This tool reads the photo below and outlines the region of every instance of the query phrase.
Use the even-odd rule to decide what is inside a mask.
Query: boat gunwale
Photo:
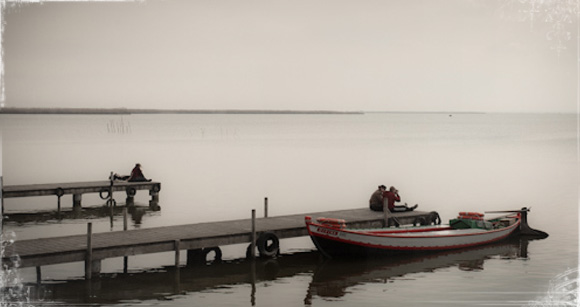
[[[310,234],[313,240],[323,239],[341,243],[379,250],[384,251],[407,251],[411,252],[426,251],[437,251],[459,249],[488,244],[502,240],[509,236],[513,233],[513,230],[503,234],[497,238],[484,241],[464,244],[431,246],[430,247],[420,246],[402,246],[390,245],[372,244],[359,242],[357,241],[347,240],[340,238],[335,238],[318,234]],[[321,250],[317,243],[314,244]],[[327,253],[324,250],[323,253]]]
[[[431,236],[419,235],[415,236],[411,235],[407,236],[403,236],[390,234],[379,234],[372,232],[367,232],[355,230],[343,229],[338,228],[327,225],[325,225],[310,221],[307,221],[306,224],[311,226],[322,227],[329,230],[353,234],[357,235],[375,237],[391,238],[396,239],[440,239],[456,237],[478,236],[478,235],[494,233],[507,231],[512,232],[514,228],[520,225],[521,219],[518,215],[517,220],[514,224],[502,228],[489,230],[481,229],[481,231],[468,233],[451,234],[436,236]],[[395,230],[392,232],[407,233],[411,233],[404,230]],[[418,233],[426,232],[434,228],[425,228],[424,231],[418,231]],[[466,229],[452,229],[458,232]],[[439,230],[431,230],[434,231],[441,231]],[[311,233],[310,229],[307,230]],[[442,229],[446,229],[443,226]],[[472,227],[467,229],[473,229]]]

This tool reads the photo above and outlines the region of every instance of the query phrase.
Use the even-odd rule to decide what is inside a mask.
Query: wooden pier
[[[260,251],[268,248],[263,236],[267,235],[278,244],[280,239],[304,236],[308,235],[303,218],[307,215],[314,218],[323,217],[345,219],[351,228],[381,227],[385,224],[384,213],[371,211],[367,208],[357,209],[298,214],[274,217],[255,218],[255,210],[252,211],[252,219],[247,219],[193,224],[100,233],[93,234],[89,222],[87,235],[77,235],[16,241],[4,250],[3,264],[10,266],[14,257],[19,259],[18,267],[36,267],[40,273],[40,266],[81,261],[85,261],[85,278],[90,279],[92,275],[99,273],[101,260],[109,258],[124,257],[142,254],[175,251],[176,265],[179,266],[179,250],[188,250],[188,263],[197,261],[201,255],[203,262],[208,252],[215,251],[221,255],[220,246],[244,243],[250,243],[253,248],[257,244]],[[434,212],[413,211],[390,214],[402,224],[411,224],[432,219]],[[255,250],[249,247],[251,257],[255,256]]]
[[[73,208],[77,208],[81,207],[82,195],[88,193],[99,193],[102,199],[110,199],[112,192],[119,191],[125,191],[127,195],[126,204],[132,206],[135,194],[139,190],[148,190],[151,197],[150,206],[157,206],[159,199],[159,192],[162,185],[158,182],[141,182],[113,181],[107,180],[105,181],[79,182],[23,185],[14,185],[2,186],[2,198],[28,197],[39,196],[49,196],[53,195],[58,197],[58,209],[60,212],[60,198],[65,195],[72,195],[73,199]]]

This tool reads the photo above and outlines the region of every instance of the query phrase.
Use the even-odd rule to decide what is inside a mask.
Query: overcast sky
[[[556,9],[544,6],[532,15],[528,1],[410,0],[148,0],[140,2],[105,3],[81,2],[8,5],[3,45],[5,69],[6,107],[106,107],[188,109],[354,110],[375,111],[576,112],[578,103],[577,48],[577,15],[565,21],[560,54],[554,48],[558,46],[557,36],[551,31]]]

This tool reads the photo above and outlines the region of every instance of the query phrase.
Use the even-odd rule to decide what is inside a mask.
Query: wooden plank
[[[110,186],[110,181],[106,180],[102,181],[82,182],[57,183],[21,185],[10,185],[2,187],[2,197],[7,198],[22,197],[37,196],[56,195],[56,190],[60,188],[63,190],[64,194],[73,194],[96,193],[100,192],[103,188],[108,189]],[[113,187],[113,191],[124,191],[129,187],[139,190],[152,190],[155,185],[160,186],[160,182],[136,182],[114,181]]]
[[[91,242],[94,260],[151,253],[175,251],[175,240],[180,240],[179,249],[194,249],[244,243],[249,243],[251,239],[251,219],[241,219],[237,220],[160,227],[100,233],[93,233]],[[81,261],[85,260],[87,241],[85,235],[68,236],[17,241],[6,251],[3,260],[9,262],[10,257],[18,255],[21,261],[20,266],[27,267]],[[256,230],[258,234],[262,232],[274,232],[280,239],[298,237],[307,235],[304,219],[306,215],[316,218],[321,217],[329,217],[346,219],[348,226],[360,228],[381,227],[383,223],[383,213],[371,211],[367,208],[291,215],[256,219]],[[416,217],[427,216],[428,212],[412,211],[414,212],[392,213],[401,221],[413,221]]]

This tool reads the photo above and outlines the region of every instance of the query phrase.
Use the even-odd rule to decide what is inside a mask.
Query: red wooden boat
[[[305,220],[309,235],[316,246],[327,257],[346,256],[355,256],[390,253],[413,252],[431,252],[458,249],[482,245],[502,240],[513,234],[520,229],[520,224],[522,220],[522,215],[521,211],[510,211],[510,214],[485,221],[482,213],[461,212],[457,218],[450,220],[450,225],[416,226],[390,228],[360,229],[347,228],[345,220],[325,218],[320,218],[315,221],[310,217],[306,215]]]

